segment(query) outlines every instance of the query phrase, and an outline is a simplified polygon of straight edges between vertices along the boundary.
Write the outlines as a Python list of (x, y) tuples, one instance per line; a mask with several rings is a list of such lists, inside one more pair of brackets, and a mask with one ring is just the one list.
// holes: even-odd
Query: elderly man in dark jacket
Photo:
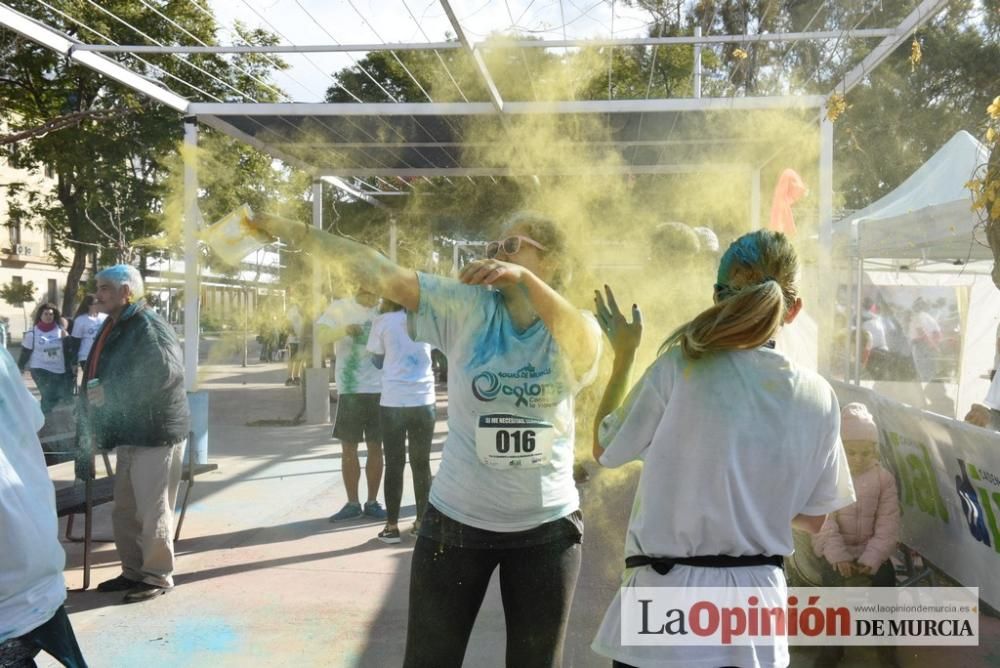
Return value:
[(126, 591), (124, 602), (145, 601), (167, 592), (173, 585), (174, 556), (173, 543), (173, 513), (182, 470), (182, 457), (190, 426), (190, 415), (185, 390), (181, 349), (173, 329), (142, 300), (143, 284), (139, 271), (129, 265), (116, 265), (97, 273), (97, 308), (109, 315), (97, 335), (86, 366), (84, 402), (91, 436), (98, 449), (117, 449), (117, 459), (113, 517), (114, 538), (122, 564), (122, 574), (97, 586), (103, 592)]

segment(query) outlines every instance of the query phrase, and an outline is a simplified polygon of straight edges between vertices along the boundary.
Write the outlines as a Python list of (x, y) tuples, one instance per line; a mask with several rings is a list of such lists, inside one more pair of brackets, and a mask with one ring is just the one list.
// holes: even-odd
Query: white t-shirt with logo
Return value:
[(366, 350), (372, 323), (378, 312), (375, 308), (362, 306), (352, 299), (333, 300), (316, 323), (317, 331), (321, 337), (323, 328), (340, 330), (349, 325), (359, 325), (362, 329), (362, 334), (358, 336), (347, 335), (337, 339), (334, 345), (335, 363), (335, 381), (339, 394), (381, 393), (382, 384), (382, 372), (374, 366), (371, 354)]
[(78, 356), (78, 362), (82, 362), (86, 361), (97, 334), (102, 324), (107, 317), (106, 313), (99, 313), (93, 316), (88, 313), (80, 316), (74, 319), (72, 331), (72, 336), (81, 340)]
[(434, 379), (431, 364), (431, 345), (415, 342), (410, 336), (407, 330), (405, 310), (378, 315), (373, 322), (368, 340), (368, 352), (377, 355), (384, 355), (381, 398), (380, 405), (388, 407), (406, 407), (427, 406), (435, 403)]
[[(448, 431), (440, 467), (430, 491), (430, 503), (450, 518), (473, 527), (500, 532), (522, 531), (565, 517), (579, 508), (579, 498), (572, 474), (574, 455), (574, 396), (596, 377), (601, 341), (600, 329), (591, 315), (587, 319), (587, 329), (579, 335), (593, 337), (597, 351), (591, 370), (577, 379), (552, 335), (539, 320), (520, 333), (515, 329), (500, 292), (462, 284), (454, 280), (418, 272), (420, 295), (419, 311), (410, 314), (410, 326), (415, 339), (429, 342), (447, 355), (449, 392)], [(484, 446), (496, 443), (495, 461), (485, 461)], [(540, 461), (532, 457), (545, 448), (551, 450)], [(524, 460), (515, 458), (521, 455), (532, 455)]]
[(35, 326), (30, 331), (26, 332), (22, 341), (22, 347), (32, 351), (28, 365), (30, 369), (39, 369), (62, 375), (66, 370), (62, 338), (65, 336), (65, 332), (61, 327), (57, 326), (50, 331), (46, 332)]
[[(797, 367), (775, 350), (766, 349), (717, 353), (692, 362), (675, 348), (660, 356), (637, 383), (622, 406), (603, 421), (597, 437), (606, 449), (600, 462), (609, 468), (642, 459), (643, 468), (628, 527), (624, 556), (790, 555), (793, 551), (792, 520), (797, 514), (823, 515), (855, 502), (850, 473), (840, 437), (840, 415), (837, 399), (830, 385), (817, 374)], [(788, 664), (787, 642), (770, 645), (702, 647), (621, 645), (620, 592), (610, 606), (592, 647), (597, 653), (631, 665), (684, 666), (783, 666)], [(781, 569), (768, 565), (737, 568), (702, 568), (677, 565), (663, 577), (647, 566), (624, 570), (623, 587), (744, 587), (757, 589), (762, 607), (783, 606), (788, 593)]]

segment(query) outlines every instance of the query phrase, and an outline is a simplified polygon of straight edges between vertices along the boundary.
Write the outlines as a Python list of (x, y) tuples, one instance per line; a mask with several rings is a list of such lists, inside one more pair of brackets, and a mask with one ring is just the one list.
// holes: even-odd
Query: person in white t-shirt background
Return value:
[[(322, 344), (334, 340), (335, 380), (338, 397), (333, 437), (341, 441), (342, 453), (342, 475), (348, 499), (344, 506), (329, 518), (332, 523), (366, 516), (376, 519), (386, 519), (386, 512), (376, 500), (384, 471), (380, 399), (382, 388), (382, 373), (374, 364), (367, 347), (372, 323), (376, 316), (377, 295), (367, 290), (358, 290), (352, 298), (333, 300), (316, 323), (316, 332)], [(363, 441), (366, 446), (365, 476), (367, 487), (367, 500), (363, 506), (360, 502), (359, 485), (361, 474), (358, 445)]]
[(98, 311), (94, 294), (87, 294), (82, 300), (73, 320), (71, 336), (75, 339), (76, 352), (75, 357), (77, 366), (82, 369), (85, 365), (97, 334), (103, 322), (107, 318), (107, 314)]
[(285, 382), (286, 386), (301, 385), (301, 377), (309, 351), (306, 347), (301, 345), (304, 327), (304, 319), (298, 304), (294, 303), (286, 311), (287, 327), (287, 343), (289, 352), (288, 359), (288, 376)]
[(22, 350), (17, 367), (22, 371), (27, 368), (41, 396), (41, 406), (43, 413), (47, 415), (55, 406), (72, 395), (72, 381), (68, 373), (63, 339), (69, 335), (60, 324), (61, 316), (58, 308), (53, 303), (45, 303), (37, 308), (32, 329), (25, 333), (21, 344)]
[(761, 607), (785, 607), (787, 594), (781, 559), (793, 551), (792, 526), (816, 533), (828, 514), (855, 501), (847, 459), (840, 438), (840, 412), (834, 391), (820, 375), (797, 367), (772, 346), (779, 327), (794, 320), (802, 306), (797, 287), (798, 261), (790, 241), (781, 233), (761, 230), (741, 237), (722, 255), (715, 288), (715, 304), (667, 337), (656, 360), (625, 398), (629, 378), (642, 333), (641, 315), (634, 304), (631, 323), (621, 313), (610, 288), (595, 297), (598, 319), (614, 350), (613, 369), (596, 416), (594, 454), (603, 466), (616, 467), (637, 459), (644, 462), (626, 537), (626, 565), (619, 594), (609, 607), (591, 648), (621, 667), (646, 665), (715, 668), (722, 666), (786, 666), (789, 662), (787, 638), (751, 645), (643, 645), (623, 643), (621, 603), (630, 587), (751, 587), (759, 592)]
[(430, 455), (436, 417), (435, 404), (435, 389), (430, 344), (414, 342), (407, 331), (407, 316), (401, 305), (383, 298), (382, 313), (373, 321), (366, 349), (374, 356), (374, 365), (382, 369), (381, 418), (385, 459), (385, 492), (387, 519), (385, 527), (378, 535), (380, 541), (392, 544), (401, 542), (398, 524), (408, 443), (409, 460), (416, 501), (416, 517), (413, 533), (417, 531), (427, 503), (431, 484)]

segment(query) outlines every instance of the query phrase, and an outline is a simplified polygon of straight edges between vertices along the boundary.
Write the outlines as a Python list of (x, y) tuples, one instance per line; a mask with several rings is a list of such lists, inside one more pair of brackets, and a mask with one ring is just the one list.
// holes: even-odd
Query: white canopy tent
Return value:
[[(926, 382), (921, 388), (917, 382), (875, 382), (875, 389), (901, 401), (961, 418), (973, 402), (981, 401), (988, 387), (986, 372), (994, 367), (997, 327), (1000, 317), (1000, 294), (989, 276), (993, 257), (988, 245), (976, 238), (980, 220), (971, 206), (971, 195), (965, 184), (985, 165), (989, 151), (969, 133), (962, 130), (956, 134), (896, 189), (862, 210), (834, 225), (834, 246), (840, 256), (850, 259), (855, 331), (861, 331), (862, 297), (868, 287), (956, 288), (960, 339), (957, 381), (946, 388), (948, 409), (940, 409), (941, 403), (919, 405), (932, 393)], [(861, 339), (855, 338), (853, 381), (860, 385)]]

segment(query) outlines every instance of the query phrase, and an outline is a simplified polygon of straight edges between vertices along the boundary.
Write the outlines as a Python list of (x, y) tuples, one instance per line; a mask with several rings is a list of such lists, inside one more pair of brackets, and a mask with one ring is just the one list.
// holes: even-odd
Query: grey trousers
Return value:
[(173, 587), (174, 553), (173, 546), (174, 510), (182, 472), (182, 458), (186, 441), (170, 446), (147, 447), (131, 446), (118, 446), (112, 518), (115, 542), (122, 565), (123, 575), (129, 579), (163, 587)]

